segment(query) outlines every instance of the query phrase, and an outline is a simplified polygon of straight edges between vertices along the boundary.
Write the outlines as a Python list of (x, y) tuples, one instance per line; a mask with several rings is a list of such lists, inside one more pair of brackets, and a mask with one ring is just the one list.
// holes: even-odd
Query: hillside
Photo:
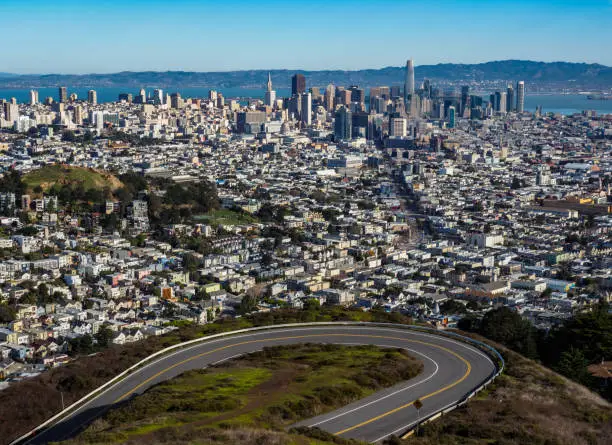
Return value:
[[(410, 440), (406, 444), (434, 444), (441, 435), (440, 444), (473, 444), (494, 443), (502, 445), (525, 443), (556, 445), (575, 444), (595, 445), (607, 443), (601, 438), (611, 434), (610, 405), (595, 394), (529, 359), (493, 343), (504, 355), (508, 364), (504, 374), (487, 391), (471, 401), (466, 408), (456, 410), (423, 429), (424, 437)], [(201, 326), (192, 325), (184, 326), (168, 335), (149, 338), (145, 341), (122, 346), (115, 346), (90, 354), (99, 350), (72, 345), (72, 354), (79, 357), (69, 364), (49, 371), (35, 378), (12, 384), (0, 393), (0, 443), (5, 443), (37, 425), (58, 411), (61, 390), (66, 404), (70, 404), (138, 361), (164, 347), (203, 336), (225, 331), (272, 324), (312, 321), (361, 321), (411, 323), (409, 319), (398, 314), (379, 311), (364, 312), (333, 307), (324, 307), (316, 311), (277, 311), (257, 314), (232, 321), (227, 320)], [(286, 443), (281, 440), (269, 442), (262, 439), (262, 443)], [(548, 433), (552, 442), (541, 441)], [(186, 440), (175, 443), (190, 443)]]
[[(405, 66), (350, 71), (338, 70), (254, 70), (219, 72), (187, 72), (179, 71), (157, 72), (124, 72), (108, 74), (67, 75), (57, 74), (8, 76), (0, 78), (0, 88), (56, 87), (62, 85), (67, 85), (73, 88), (82, 87), (123, 87), (127, 88), (156, 87), (168, 88), (176, 87), (245, 88), (264, 88), (270, 71), (275, 88), (290, 88), (290, 77), (296, 72), (303, 73), (307, 78), (308, 85), (322, 86), (332, 83), (339, 85), (350, 85), (355, 84), (363, 86), (384, 85), (402, 85), (404, 76)], [(612, 68), (598, 64), (559, 62), (552, 63), (517, 60), (506, 60), (474, 64), (453, 64), (419, 65), (414, 69), (417, 80), (427, 78), (437, 81), (454, 81), (459, 82), (509, 80), (524, 80), (532, 84), (541, 83), (566, 84), (570, 81), (572, 86), (591, 87), (612, 87)]]
[[(317, 344), (299, 347), (279, 347), (231, 361), (209, 370), (189, 372), (178, 378), (160, 385), (96, 421), (79, 436), (64, 443), (70, 445), (111, 443), (150, 444), (191, 444), (196, 437), (204, 443), (218, 445), (229, 443), (257, 444), (350, 443), (317, 430), (302, 429), (286, 432), (286, 426), (321, 409), (331, 409), (359, 397), (351, 381), (362, 379), (355, 375), (354, 360), (359, 356), (359, 374), (374, 375), (383, 368), (389, 369), (389, 363), (376, 363), (379, 349), (368, 347), (334, 347), (327, 350)], [(505, 372), (495, 383), (465, 406), (422, 427), (418, 434), (403, 440), (392, 438), (386, 443), (409, 445), (475, 445), (484, 443), (506, 445), (604, 445), (612, 434), (609, 404), (588, 390), (521, 356), (497, 345), (506, 357), (508, 366)], [(347, 390), (347, 379), (353, 390)], [(316, 407), (312, 403), (323, 404)]]
[(93, 189), (102, 191), (106, 188), (112, 191), (122, 186), (122, 182), (110, 173), (86, 168), (54, 164), (56, 165), (49, 165), (33, 171), (23, 176), (22, 181), (26, 186), (27, 192), (35, 194), (39, 186), (44, 193), (53, 188), (58, 189), (65, 185), (69, 185), (73, 187), (82, 186), (85, 191)]
[(393, 443), (409, 445), (472, 445), (483, 444), (516, 445), (607, 445), (612, 434), (612, 405), (587, 389), (522, 356), (499, 345), (493, 345), (505, 355), (507, 367), (504, 373), (491, 385), (465, 406), (422, 427), (418, 436)]
[[(308, 438), (309, 431), (285, 430), (294, 422), (343, 406), (383, 388), (416, 376), (422, 369), (422, 364), (404, 351), (370, 346), (349, 346), (304, 344), (268, 348), (205, 370), (187, 372), (175, 379), (160, 384), (95, 421), (81, 435), (65, 444), (114, 444), (189, 443), (204, 443), (214, 445), (240, 443), (244, 445), (275, 444), (325, 444), (333, 442)], [(338, 443), (357, 443), (352, 441), (342, 441)]]

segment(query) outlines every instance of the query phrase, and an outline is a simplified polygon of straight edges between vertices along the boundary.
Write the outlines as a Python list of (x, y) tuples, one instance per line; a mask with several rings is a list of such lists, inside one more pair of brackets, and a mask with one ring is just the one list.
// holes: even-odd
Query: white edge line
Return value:
[[(411, 427), (420, 422), (418, 420), (410, 423), (404, 426), (399, 428), (392, 432), (386, 434), (371, 442), (371, 443), (375, 443), (380, 441), (384, 439), (401, 431), (405, 431), (409, 429)], [(458, 400), (448, 404), (444, 407), (440, 409), (436, 409), (430, 412), (429, 414), (431, 414), (437, 412), (442, 412), (450, 407), (455, 405), (457, 404), (459, 400)], [(425, 417), (427, 416), (422, 416)]]
[[(292, 323), (281, 325), (274, 325), (249, 328), (213, 334), (207, 337), (194, 339), (181, 344), (177, 344), (153, 354), (161, 357), (150, 363), (145, 363), (148, 359), (146, 358), (127, 369), (96, 389), (92, 392), (100, 392), (60, 421), (64, 421), (74, 416), (112, 388), (124, 383), (126, 380), (113, 380), (131, 376), (129, 372), (133, 370), (139, 372), (161, 361), (206, 344), (216, 343), (225, 340), (251, 336), (268, 334), (270, 331), (291, 330), (297, 331), (302, 330), (319, 330), (331, 327), (343, 326), (347, 328), (356, 328), (360, 327), (373, 328), (394, 332), (410, 333), (424, 337), (434, 337), (463, 347), (486, 358), (496, 368), (491, 358), (474, 347), (463, 342), (458, 339), (450, 339), (441, 335), (419, 331), (415, 329), (410, 329), (410, 324), (402, 329), (386, 327), (383, 323), (373, 323), (369, 326), (362, 322), (341, 322), (322, 322), (309, 324), (305, 323)], [(89, 393), (69, 407), (13, 441), (11, 445), (24, 440), (28, 443), (35, 438), (34, 432), (43, 432), (52, 427), (65, 411), (68, 411), (85, 399), (91, 397), (91, 393)], [(176, 352), (165, 355), (166, 349), (176, 349)], [(461, 336), (467, 341), (472, 340), (468, 337)], [(194, 345), (185, 348), (190, 342)], [(139, 365), (143, 367), (138, 369)]]
[[(344, 412), (310, 425), (308, 427), (314, 427), (323, 424), (371, 405), (379, 402), (390, 397), (419, 385), (428, 381), (436, 375), (439, 370), (439, 366), (437, 362), (426, 355), (417, 351), (407, 348), (400, 348), (415, 353), (424, 357), (434, 363), (435, 368), (434, 372), (427, 377), (411, 385), (404, 387), (386, 395)], [(381, 347), (398, 348), (397, 346), (379, 345), (375, 346)]]

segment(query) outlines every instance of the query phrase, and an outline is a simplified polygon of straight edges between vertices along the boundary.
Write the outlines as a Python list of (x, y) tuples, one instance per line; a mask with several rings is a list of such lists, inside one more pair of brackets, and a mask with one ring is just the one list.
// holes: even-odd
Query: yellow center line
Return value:
[[(188, 358), (165, 368), (140, 383), (116, 399), (113, 403), (117, 403), (129, 396), (156, 378), (173, 369), (184, 364), (202, 357), (227, 349), (247, 344), (286, 340), (291, 340), (318, 337), (329, 337), (330, 334), (312, 334), (310, 335), (292, 336), (244, 341), (221, 347)], [(417, 340), (412, 340), (404, 338), (378, 335), (356, 334), (331, 334), (336, 337), (354, 337), (377, 338), (389, 340), (395, 340), (426, 345), (445, 351), (455, 356), (465, 363), (467, 368), (466, 373), (458, 380), (419, 399), (425, 400), (449, 389), (459, 384), (467, 378), (471, 372), (471, 364), (461, 356), (450, 349), (435, 344)], [(334, 433), (340, 435), (378, 420), (413, 405), (415, 401), (408, 403), (341, 431)]]
[[(466, 364), (466, 372), (460, 379), (446, 386), (424, 396), (420, 397), (420, 400), (425, 400), (443, 392), (461, 383), (468, 377), (471, 372), (471, 367), (470, 363), (458, 354), (446, 348), (435, 345), (431, 345), (433, 346), (446, 351), (457, 357)], [(413, 405), (416, 400), (393, 409), (355, 425), (335, 433), (335, 435), (340, 435), (361, 427), (381, 419)]]

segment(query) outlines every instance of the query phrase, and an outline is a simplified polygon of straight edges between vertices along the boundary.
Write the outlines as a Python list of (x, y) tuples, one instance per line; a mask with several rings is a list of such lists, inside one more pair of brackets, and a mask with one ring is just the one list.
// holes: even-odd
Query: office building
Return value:
[(500, 92), (498, 91), (490, 96), (492, 108), (494, 112), (501, 113), (506, 113), (507, 107), (507, 96), (506, 92)]
[(88, 103), (92, 105), (97, 105), (97, 93), (94, 89), (88, 91)]
[(5, 102), (4, 105), (4, 110), (5, 120), (9, 122), (13, 123), (18, 120), (19, 114), (18, 105), (15, 103), (9, 102)]
[(335, 95), (336, 99), (336, 105), (340, 104), (350, 106), (351, 102), (351, 91), (347, 90), (343, 87), (337, 87)]
[(399, 117), (391, 117), (389, 124), (389, 135), (392, 137), (405, 137), (407, 132), (407, 122), (405, 118)]
[(449, 127), (450, 128), (455, 128), (456, 112), (456, 110), (454, 106), (450, 106), (448, 109)]
[(519, 113), (523, 113), (524, 111), (525, 90), (525, 86), (524, 81), (520, 81), (517, 83), (516, 104), (516, 112)]
[(292, 96), (296, 96), (297, 95), (306, 92), (306, 80), (304, 75), (300, 74), (295, 74), (292, 78)]
[(244, 111), (236, 113), (236, 126), (237, 132), (242, 133), (248, 133), (255, 134), (260, 132), (262, 126), (266, 121), (266, 113), (259, 111)]
[(500, 92), (499, 95), (500, 95), (499, 104), (499, 110), (496, 110), (503, 114), (505, 114), (507, 109), (507, 96), (506, 92)]
[(268, 77), (267, 88), (266, 90), (265, 97), (264, 101), (266, 106), (273, 107), (274, 107), (276, 100), (276, 91), (272, 90), (272, 85), (271, 76), (269, 72)]
[(62, 103), (67, 103), (68, 101), (67, 87), (59, 87), (59, 102)]
[(312, 100), (313, 102), (317, 102), (320, 100), (321, 96), (320, 90), (319, 87), (311, 87), (309, 90), (312, 96)]
[(179, 109), (183, 107), (183, 100), (181, 97), (180, 93), (177, 92), (172, 94), (170, 104), (171, 102), (171, 108), (175, 109)]
[(335, 114), (334, 131), (334, 137), (336, 141), (345, 140), (350, 140), (352, 135), (352, 113), (344, 105), (337, 110)]
[(470, 101), (469, 86), (463, 86), (461, 89), (461, 95), (460, 112), (461, 116), (465, 116), (466, 109), (470, 109)]
[(509, 84), (507, 88), (507, 112), (512, 112), (516, 110), (515, 104), (514, 89), (512, 84)]
[(35, 105), (38, 103), (39, 99), (38, 91), (33, 89), (31, 90), (30, 91), (30, 105)]
[(121, 102), (126, 102), (130, 104), (133, 102), (133, 95), (130, 93), (120, 93), (118, 96), (118, 101)]
[(287, 105), (288, 112), (291, 119), (300, 120), (301, 114), (301, 109), (302, 103), (301, 94), (298, 94), (288, 98)]
[(334, 85), (330, 84), (326, 87), (324, 98), (324, 108), (329, 112), (333, 111), (334, 109), (335, 89)]
[(351, 86), (350, 85), (349, 90), (351, 93), (351, 102), (353, 103), (364, 104), (365, 102), (365, 90), (356, 86)]
[(312, 96), (310, 92), (300, 95), (301, 101), (301, 105), (300, 110), (301, 108), (300, 120), (304, 126), (311, 126), (312, 112)]
[(153, 100), (156, 105), (160, 105), (164, 103), (164, 99), (163, 90), (161, 89), (154, 89), (153, 96)]
[(77, 125), (83, 125), (83, 109), (81, 105), (77, 104), (74, 108), (74, 123)]
[(138, 104), (142, 104), (146, 103), (146, 93), (145, 89), (140, 89), (140, 91), (134, 102)]
[(404, 98), (407, 103), (406, 99), (415, 94), (415, 88), (414, 64), (413, 59), (409, 59), (406, 64), (406, 75), (404, 89)]

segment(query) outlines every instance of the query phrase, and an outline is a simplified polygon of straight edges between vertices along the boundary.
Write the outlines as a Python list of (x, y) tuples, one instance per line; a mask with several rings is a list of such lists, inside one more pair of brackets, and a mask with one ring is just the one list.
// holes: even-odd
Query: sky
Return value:
[(403, 65), (408, 57), (413, 57), (416, 65), (443, 63), (476, 63), (494, 60), (517, 59), (598, 63), (612, 66), (612, 0), (369, 0), (241, 0), (94, 0), (0, 0), (0, 27), (4, 41), (0, 47), (0, 72), (31, 74), (54, 73), (108, 73), (122, 71), (219, 71), (261, 69), (361, 69)]

